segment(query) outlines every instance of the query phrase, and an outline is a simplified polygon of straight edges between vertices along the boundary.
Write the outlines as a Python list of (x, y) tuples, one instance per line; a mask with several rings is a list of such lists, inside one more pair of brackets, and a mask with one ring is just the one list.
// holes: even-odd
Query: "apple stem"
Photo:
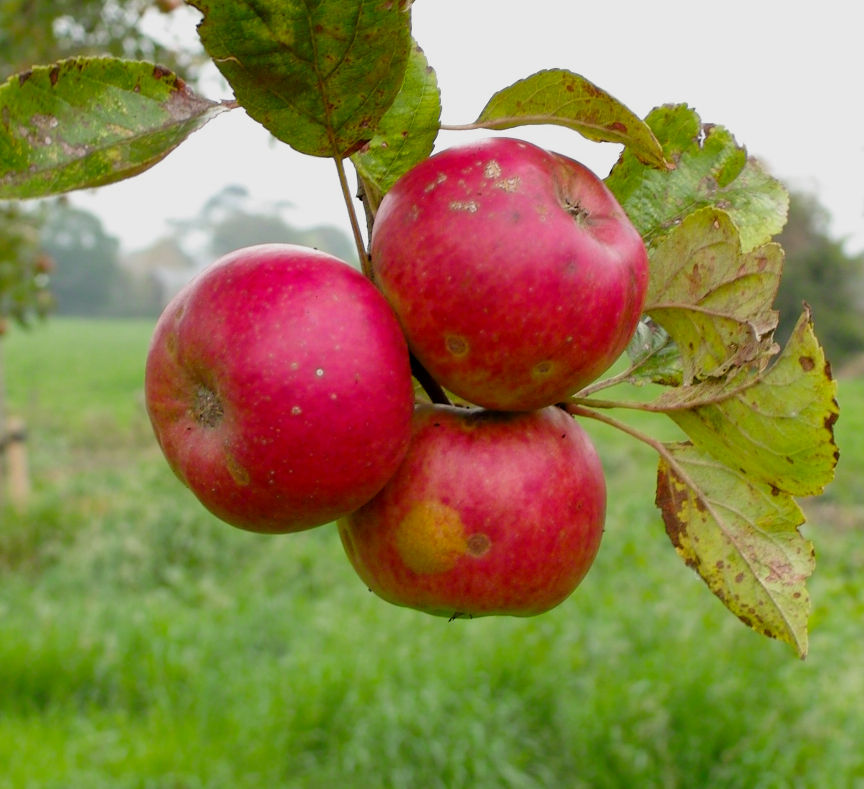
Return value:
[(371, 239), (372, 231), (374, 223), (375, 211), (366, 185), (361, 177), (358, 177), (358, 187), (356, 195), (357, 199), (363, 204), (366, 221), (367, 237)]
[[(672, 454), (664, 443), (615, 418), (584, 407), (575, 403), (569, 403), (563, 408), (573, 416), (579, 416), (596, 420), (619, 430), (652, 448), (666, 463), (675, 474), (690, 490), (695, 492), (702, 500), (702, 495), (698, 486)], [(707, 509), (711, 509), (711, 504), (705, 501)]]
[(688, 474), (686, 470), (677, 460), (664, 443), (614, 418), (575, 404), (568, 404), (564, 409), (572, 415), (594, 419), (617, 429), (646, 444), (656, 451), (669, 468), (690, 491), (699, 498), (706, 510), (710, 512), (714, 510), (714, 504), (706, 498), (704, 493), (694, 479)]
[(411, 352), (410, 356), (411, 372), (414, 377), (419, 383), (429, 397), (432, 403), (444, 405), (453, 405), (444, 390), (425, 368), (415, 356)]
[(661, 451), (662, 443), (648, 435), (613, 417), (600, 413), (577, 402), (572, 401), (561, 404), (561, 407), (570, 414), (574, 416), (580, 416), (590, 418), (616, 428), (639, 440), (655, 449), (659, 452)]
[(687, 474), (662, 442), (615, 418), (572, 402), (564, 405), (564, 410), (574, 416), (579, 416), (596, 420), (619, 430), (654, 449), (687, 485), (695, 487)]
[(578, 395), (573, 397), (570, 402), (576, 405), (587, 406), (592, 408), (607, 409), (624, 409), (655, 413), (666, 413), (673, 409), (657, 407), (650, 402), (608, 400), (584, 397), (582, 391)]
[(372, 279), (371, 260), (364, 243), (359, 221), (351, 194), (342, 158), (333, 156), (343, 197), (348, 213), (353, 236), (357, 249), (362, 272), (367, 278)]
[[(334, 156), (343, 198), (348, 212), (349, 218), (363, 273), (370, 281), (374, 281), (370, 257), (364, 244), (358, 217), (352, 199), (345, 169), (341, 158)], [(444, 390), (425, 368), (411, 352), (410, 357), (411, 372), (434, 404), (452, 405)], [(367, 225), (371, 224), (371, 213), (369, 203), (363, 200), (367, 215)]]
[(646, 360), (640, 360), (638, 363), (632, 364), (622, 372), (604, 379), (601, 379), (584, 388), (577, 393), (579, 398), (584, 398), (604, 389), (611, 388), (619, 384), (628, 382), (634, 373), (644, 364)]

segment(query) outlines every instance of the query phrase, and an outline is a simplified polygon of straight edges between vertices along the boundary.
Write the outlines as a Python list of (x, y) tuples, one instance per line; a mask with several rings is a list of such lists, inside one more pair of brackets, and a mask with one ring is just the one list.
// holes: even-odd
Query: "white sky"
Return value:
[[(781, 180), (815, 193), (833, 216), (832, 233), (846, 240), (849, 251), (864, 251), (864, 59), (860, 51), (864, 6), (857, 0), (823, 0), (819, 3), (790, 3), (786, 0), (728, 0), (708, 5), (685, 0), (626, 0), (587, 3), (576, 0), (415, 0), (413, 32), (439, 76), (445, 123), (465, 123), (474, 120), (492, 93), (541, 69), (559, 67), (580, 73), (644, 117), (655, 105), (686, 101), (705, 121), (724, 125)], [(229, 183), (243, 185), (261, 201), (290, 201), (295, 207), (286, 218), (295, 223), (348, 225), (332, 161), (299, 155), (275, 141), (240, 110), (220, 115), (153, 169), (127, 182), (74, 196), (75, 202), (101, 215), (108, 231), (120, 237), (127, 249), (144, 247), (165, 233), (166, 219), (193, 217), (207, 198)], [(571, 131), (547, 127), (526, 127), (509, 132), (580, 160), (604, 177), (620, 152), (617, 145), (590, 143)], [(193, 12), (185, 10), (159, 22), (169, 22), (181, 36), (194, 29)], [(441, 132), (439, 149), (489, 132)], [(207, 91), (210, 98), (221, 99), (229, 96)]]

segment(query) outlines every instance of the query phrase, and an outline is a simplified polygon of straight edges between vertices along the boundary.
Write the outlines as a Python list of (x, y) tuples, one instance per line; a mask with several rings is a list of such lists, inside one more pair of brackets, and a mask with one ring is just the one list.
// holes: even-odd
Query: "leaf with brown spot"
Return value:
[(745, 369), (726, 380), (668, 390), (650, 405), (652, 410), (663, 411), (679, 425), (696, 445), (730, 467), (742, 469), (749, 477), (783, 492), (798, 496), (818, 495), (833, 478), (838, 456), (833, 430), (839, 411), (836, 396), (837, 387), (814, 332), (809, 311), (804, 311), (784, 349), (770, 368), (754, 373)]
[(768, 243), (746, 253), (742, 252), (739, 230), (727, 213), (712, 206), (693, 212), (650, 249), (651, 272), (645, 308), (646, 313), (667, 331), (681, 352), (684, 382), (725, 375), (729, 370), (769, 356), (777, 351), (771, 335), (777, 326), (778, 314), (772, 307), (779, 283), (784, 260), (782, 248), (774, 243)]
[(728, 213), (739, 230), (744, 253), (764, 243), (781, 230), (786, 221), (788, 202), (787, 190), (740, 146), (728, 130), (718, 125), (703, 124), (698, 114), (686, 105), (656, 107), (645, 120), (661, 145), (665, 158), (674, 163), (674, 169), (660, 170), (646, 165), (626, 149), (605, 181), (647, 243), (651, 244), (696, 210), (705, 206), (720, 207)]
[(658, 468), (656, 504), (660, 510), (669, 536), (677, 552), (702, 578), (711, 590), (732, 613), (757, 632), (790, 643), (802, 658), (806, 656), (808, 644), (807, 625), (810, 609), (809, 596), (804, 583), (814, 568), (813, 546), (797, 531), (805, 517), (792, 497), (733, 469), (689, 444), (666, 444)]
[(252, 117), (282, 141), (304, 154), (343, 158), (355, 152), (373, 137), (379, 121), (393, 102), (402, 84), (411, 46), (410, 16), (403, 4), (385, 0), (237, 0), (228, 3), (215, 0), (189, 0), (205, 15), (197, 30), (205, 48), (235, 92), (236, 99)]
[(692, 305), (732, 315), (739, 319), (753, 321), (762, 333), (773, 330), (777, 323), (777, 317), (771, 307), (777, 292), (784, 259), (782, 248), (777, 243), (768, 243), (746, 253), (742, 251), (740, 232), (728, 212), (711, 206), (692, 212), (651, 250), (651, 273), (646, 299), (646, 311), (668, 304)]
[(651, 167), (665, 169), (667, 165), (661, 146), (646, 123), (619, 101), (580, 75), (561, 69), (550, 69), (536, 73), (509, 86), (494, 94), (482, 111), (474, 125), (490, 129), (507, 129), (524, 125), (553, 124), (573, 129), (592, 141), (624, 144), (635, 158)]
[(160, 161), (192, 133), (228, 107), (197, 96), (179, 77), (150, 63), (107, 58), (73, 58), (12, 77), (0, 87), (0, 198), (31, 198), (104, 185), (136, 175)]

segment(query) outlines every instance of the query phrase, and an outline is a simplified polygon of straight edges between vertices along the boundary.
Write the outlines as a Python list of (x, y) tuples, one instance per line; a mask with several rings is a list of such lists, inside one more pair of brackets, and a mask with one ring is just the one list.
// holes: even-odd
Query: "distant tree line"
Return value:
[(62, 199), (45, 208), (41, 234), (42, 248), (53, 261), (50, 284), (55, 314), (105, 317), (153, 315), (159, 308), (158, 293), (144, 280), (135, 279), (121, 264), (119, 240), (108, 234), (98, 217)]
[(812, 194), (792, 193), (787, 225), (777, 239), (784, 248), (786, 255), (784, 273), (775, 304), (780, 313), (779, 336), (785, 339), (801, 313), (803, 301), (810, 305), (816, 329), (828, 358), (836, 368), (853, 358), (864, 354), (864, 253), (850, 254), (845, 249), (843, 241), (832, 237), (829, 232), (830, 215)]
[(55, 314), (66, 315), (112, 317), (157, 316), (175, 291), (198, 270), (228, 251), (254, 243), (271, 242), (295, 243), (320, 249), (352, 262), (357, 255), (349, 236), (339, 228), (327, 225), (303, 228), (293, 226), (279, 215), (279, 206), (250, 207), (246, 191), (240, 187), (229, 187), (209, 200), (198, 215), (174, 222), (173, 234), (156, 240), (148, 249), (124, 256), (119, 240), (108, 233), (97, 216), (76, 206), (65, 197), (42, 205), (41, 248), (53, 262), (49, 280)]
[[(276, 242), (295, 243), (322, 250), (357, 265), (357, 252), (352, 240), (343, 229), (330, 225), (299, 227), (288, 222), (283, 215), (292, 208), (290, 204), (270, 203), (255, 205), (246, 187), (238, 185), (229, 185), (208, 199), (196, 216), (174, 221), (175, 234), (184, 246), (197, 248), (205, 259), (214, 259), (238, 248), (259, 243)], [(194, 243), (194, 237), (203, 238), (202, 242)]]

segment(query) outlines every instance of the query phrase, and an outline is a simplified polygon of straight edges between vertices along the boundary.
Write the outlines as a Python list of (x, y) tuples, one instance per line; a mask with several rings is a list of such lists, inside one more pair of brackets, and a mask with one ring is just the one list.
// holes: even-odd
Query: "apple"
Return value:
[(156, 326), (146, 362), (145, 379), (146, 406), (158, 443), (175, 473), (213, 514), (234, 526), (256, 532), (277, 533), (297, 531), (330, 522), (365, 503), (383, 487), (405, 454), (410, 436), (414, 397), (406, 342), (390, 306), (369, 280), (342, 260), (321, 252), (288, 244), (265, 244), (241, 249), (224, 256), (188, 284), (166, 307)]
[(392, 478), (372, 500), (339, 521), (339, 530), (348, 559), (368, 588), (388, 602), (447, 617), (503, 614), (528, 617), (548, 610), (565, 600), (587, 573), (599, 548), (605, 516), (605, 481), (600, 461), (586, 433), (566, 412), (554, 406), (532, 412), (499, 412), (473, 408), (423, 404), (416, 407), (411, 441), (407, 454)]
[(414, 354), (435, 379), (447, 389), (470, 402), (495, 410), (531, 410), (564, 400), (603, 373), (624, 350), (640, 318), (648, 280), (647, 254), (641, 237), (604, 183), (582, 164), (523, 141), (509, 138), (494, 138), (445, 150), (421, 162), (397, 181), (380, 203), (370, 241), (374, 278), (396, 312)]

